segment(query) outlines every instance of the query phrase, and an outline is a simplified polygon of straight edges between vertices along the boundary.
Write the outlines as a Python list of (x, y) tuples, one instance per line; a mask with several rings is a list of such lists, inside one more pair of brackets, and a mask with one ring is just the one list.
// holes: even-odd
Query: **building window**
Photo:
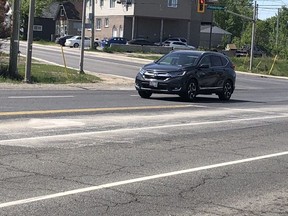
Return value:
[(101, 30), (101, 22), (102, 20), (98, 18), (96, 20), (96, 30)]
[(68, 34), (68, 30), (67, 25), (64, 25), (64, 34), (67, 35)]
[(100, 7), (103, 7), (104, 5), (104, 0), (100, 0)]
[(64, 16), (64, 10), (63, 7), (60, 11), (60, 16)]
[(114, 24), (112, 31), (112, 37), (117, 37), (117, 29), (115, 25)]
[(42, 25), (33, 25), (33, 31), (42, 31)]
[(178, 2), (178, 0), (168, 0), (168, 7), (172, 7), (177, 8)]
[(115, 8), (115, 1), (117, 0), (110, 0), (110, 8)]
[(123, 37), (123, 30), (122, 25), (120, 25), (119, 30), (119, 36), (122, 37)]
[(109, 18), (105, 18), (104, 25), (106, 28), (109, 27)]

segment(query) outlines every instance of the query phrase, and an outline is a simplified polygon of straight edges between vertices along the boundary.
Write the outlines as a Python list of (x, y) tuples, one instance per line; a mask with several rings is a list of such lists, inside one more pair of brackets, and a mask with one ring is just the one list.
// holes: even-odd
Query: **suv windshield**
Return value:
[(162, 65), (169, 65), (186, 66), (192, 66), (196, 65), (197, 61), (199, 57), (199, 55), (194, 55), (190, 53), (171, 53), (158, 60), (156, 63)]

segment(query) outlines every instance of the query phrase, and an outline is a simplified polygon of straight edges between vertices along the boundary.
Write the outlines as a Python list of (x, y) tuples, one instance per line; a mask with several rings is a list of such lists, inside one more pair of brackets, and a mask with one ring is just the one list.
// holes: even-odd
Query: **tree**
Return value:
[[(231, 33), (233, 37), (241, 37), (242, 34), (246, 29), (249, 24), (249, 21), (245, 19), (228, 13), (224, 11), (216, 11), (215, 14), (215, 21), (218, 26), (223, 29)], [(253, 0), (237, 0), (239, 1), (231, 0), (219, 0), (219, 4), (226, 7), (227, 9), (228, 10), (238, 14), (244, 15), (252, 18), (253, 10), (252, 4)]]
[[(276, 47), (277, 27), (277, 16), (272, 17), (265, 20), (257, 20), (256, 27), (255, 44), (264, 50), (268, 55), (270, 54), (274, 55), (278, 54), (279, 58), (288, 59), (288, 23), (287, 25), (288, 17), (288, 8), (284, 7), (280, 10), (279, 17), (279, 23), (278, 40), (278, 44)], [(248, 24), (246, 28), (242, 33), (240, 37), (233, 38), (238, 47), (240, 45), (249, 44), (251, 41), (251, 24)]]
[(8, 8), (6, 8), (7, 4), (6, 5), (6, 0), (0, 0), (0, 38), (6, 38), (9, 34), (9, 27), (8, 29), (5, 23), (5, 15), (7, 12)]
[[(271, 45), (273, 53), (275, 54), (279, 54), (279, 56), (283, 58), (288, 59), (288, 36), (287, 38), (288, 32), (288, 8), (284, 7), (281, 8), (279, 15), (279, 28), (278, 41), (278, 45), (276, 48), (276, 33), (271, 35), (270, 37), (275, 39)], [(270, 26), (275, 26), (274, 24), (277, 18), (276, 17), (273, 19), (267, 21), (270, 22)]]
[[(21, 26), (27, 29), (28, 25), (29, 10), (30, 0), (21, 0)], [(59, 0), (35, 0), (35, 17), (40, 17), (44, 9), (48, 7), (51, 3), (56, 2), (62, 2)], [(25, 37), (25, 35), (23, 36)], [(23, 38), (25, 39), (27, 38)]]

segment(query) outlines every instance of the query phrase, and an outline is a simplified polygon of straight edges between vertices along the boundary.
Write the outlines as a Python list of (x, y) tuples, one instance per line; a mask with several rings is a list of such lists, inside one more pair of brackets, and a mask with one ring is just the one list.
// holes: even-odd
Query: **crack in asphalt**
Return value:
[(196, 192), (194, 191), (201, 187), (205, 185), (208, 181), (213, 180), (222, 180), (228, 177), (229, 177), (229, 176), (228, 172), (225, 172), (222, 176), (218, 177), (203, 177), (200, 182), (196, 185), (192, 186), (187, 189), (183, 190), (179, 192), (179, 197), (183, 198), (184, 199), (185, 199), (185, 195), (183, 194), (187, 193)]

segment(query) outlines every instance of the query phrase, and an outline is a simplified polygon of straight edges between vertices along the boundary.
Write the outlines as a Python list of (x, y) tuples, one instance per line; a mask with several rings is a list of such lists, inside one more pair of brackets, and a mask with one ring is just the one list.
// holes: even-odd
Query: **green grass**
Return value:
[[(31, 68), (31, 83), (57, 84), (80, 83), (94, 83), (101, 82), (101, 79), (99, 77), (87, 74), (80, 74), (77, 70), (69, 69), (68, 67), (66, 71), (64, 67), (54, 65), (46, 64), (33, 60)], [(3, 82), (16, 83), (20, 83), (24, 80), (25, 76), (25, 68), (26, 58), (22, 57), (18, 57), (18, 71), (19, 75), (15, 78), (11, 78), (8, 73), (9, 55), (4, 53), (0, 53), (0, 83)]]
[[(58, 84), (79, 83), (96, 83), (101, 81), (101, 79), (95, 76), (87, 74), (80, 74), (75, 70), (67, 68), (67, 70), (63, 67), (38, 63), (34, 63), (33, 65), (32, 63), (31, 74), (31, 79), (32, 83), (45, 83)], [(25, 66), (21, 64), (18, 68), (20, 76), (24, 77), (25, 73)]]
[(60, 45), (55, 43), (55, 42), (48, 41), (40, 40), (38, 41), (33, 41), (33, 43), (43, 45), (54, 45), (52, 46)]
[[(274, 60), (273, 58), (269, 57), (263, 57), (261, 58), (254, 58), (253, 63), (252, 73), (256, 73), (265, 75), (284, 76), (288, 77), (288, 61), (286, 60), (276, 60), (275, 64), (273, 68), (272, 67)], [(249, 71), (250, 59), (249, 57), (234, 57), (232, 58), (231, 59), (234, 64), (235, 64), (237, 72), (238, 71)]]

